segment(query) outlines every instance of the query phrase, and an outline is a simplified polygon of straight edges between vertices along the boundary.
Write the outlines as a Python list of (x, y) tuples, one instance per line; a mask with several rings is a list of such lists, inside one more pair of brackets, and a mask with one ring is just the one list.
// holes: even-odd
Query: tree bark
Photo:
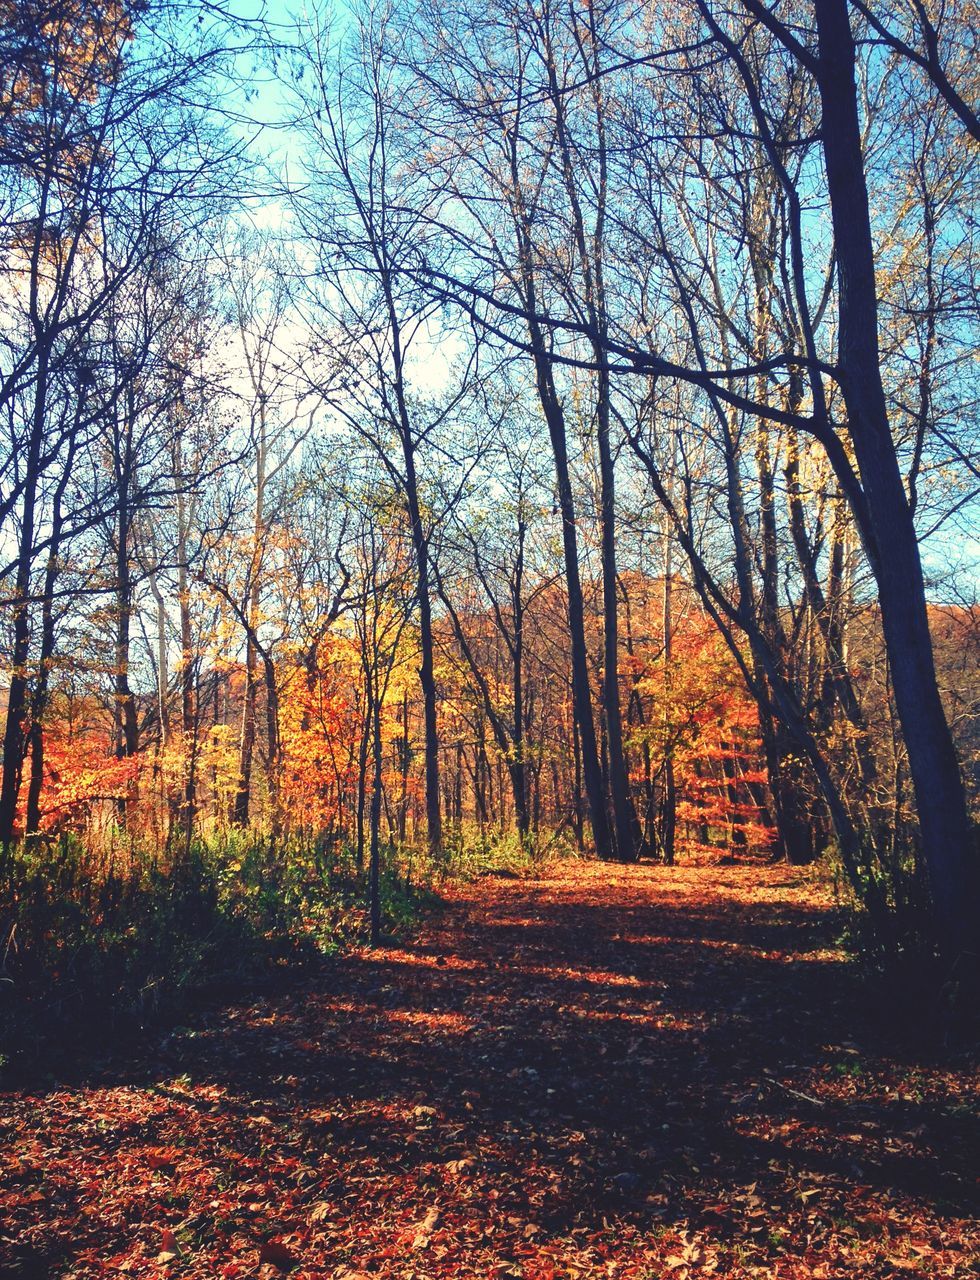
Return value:
[(67, 467), (54, 499), (51, 540), (45, 577), (41, 619), (41, 640), (38, 670), (33, 698), (29, 735), (30, 741), (30, 770), (26, 808), (25, 835), (29, 838), (39, 832), (41, 815), (40, 804), (43, 785), (44, 763), (44, 717), (48, 696), (50, 670), (55, 651), (54, 593), (59, 569), (60, 542), (63, 519), (61, 504), (69, 473)]
[(30, 583), (34, 552), (34, 543), (41, 450), (44, 431), (46, 393), (50, 354), (45, 344), (39, 354), (36, 388), (26, 462), (14, 590), (13, 631), (7, 710), (3, 746), (3, 765), (0, 780), (0, 846), (6, 851), (13, 840), (27, 736), (28, 687), (27, 664), (30, 646)]
[(427, 832), (429, 846), (434, 855), (442, 849), (442, 823), (439, 788), (439, 750), (437, 692), (434, 670), (434, 640), (431, 609), (429, 547), (422, 520), (414, 458), (414, 447), (405, 439), (407, 504), (416, 561), (419, 626), (420, 657), (419, 676), (423, 699), (424, 745)]
[(370, 708), (373, 778), (369, 825), (370, 829), (369, 894), (370, 924), (370, 938), (372, 947), (379, 945), (381, 934), (380, 866), (380, 824), (383, 772), (383, 750), (381, 720), (381, 696), (377, 689), (372, 694)]
[(855, 49), (846, 0), (815, 0), (819, 52), (818, 79), (822, 108), (822, 137), (835, 238), (839, 295), (839, 366), (850, 432), (866, 498), (875, 544), (875, 565), (883, 627), (898, 713), (902, 724), (919, 817), (923, 855), (928, 870), (937, 940), (949, 959), (977, 952), (980, 921), (980, 880), (960, 768), (938, 690), (917, 537), (891, 433), (880, 365), (875, 261), (863, 158), (855, 76)]

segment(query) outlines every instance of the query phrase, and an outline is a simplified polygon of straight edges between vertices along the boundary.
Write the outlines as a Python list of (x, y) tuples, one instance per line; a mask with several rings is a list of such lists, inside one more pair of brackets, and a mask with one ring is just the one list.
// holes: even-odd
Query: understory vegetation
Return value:
[[(203, 1001), (243, 990), (287, 984), (349, 944), (365, 940), (369, 926), (365, 876), (348, 850), (329, 851), (304, 842), (236, 835), (220, 840), (198, 840), (178, 853), (149, 851), (117, 832), (117, 842), (94, 847), (70, 836), (13, 850), (3, 869), (0, 951), (0, 1064), (17, 1070), (96, 1051), (107, 1035), (160, 1025)], [(387, 937), (401, 936), (413, 928), (422, 909), (437, 902), (428, 874), (411, 879), (393, 855), (386, 858), (380, 881), (382, 928)]]
[(378, 946), (440, 881), (524, 874), (567, 854), (611, 864), (772, 861), (836, 876), (863, 956), (960, 992), (978, 983), (980, 778), (980, 439), (977, 44), (973, 7), (840, 0), (524, 3), (489, 10), (478, 0), (313, 0), (294, 15), (277, 0), (245, 6), (163, 0), (0, 0), (0, 989), (9, 1040), (55, 1037), (55, 1027), (154, 1017), (208, 983), (255, 980), (362, 938)]
[(0, 1072), (0, 1278), (46, 1280), (118, 1275), (319, 1280), (892, 1280), (975, 1275), (977, 1190), (965, 1117), (980, 1035), (980, 40), (974, 0), (89, 0), (0, 0)]
[(975, 1058), (961, 1052), (936, 1053), (939, 1010), (919, 1019), (915, 1035), (896, 1035), (896, 1018), (834, 939), (841, 920), (813, 870), (748, 863), (631, 867), (578, 859), (533, 879), (479, 876), (445, 885), (446, 909), (428, 918), (412, 941), (363, 948), (287, 990), (256, 990), (147, 1031), (106, 1060), (0, 1096), (0, 1269), (17, 1280), (93, 1280), (106, 1274), (233, 1280), (289, 1274), (297, 1280), (609, 1280), (850, 1280), (972, 1280), (980, 1250)]

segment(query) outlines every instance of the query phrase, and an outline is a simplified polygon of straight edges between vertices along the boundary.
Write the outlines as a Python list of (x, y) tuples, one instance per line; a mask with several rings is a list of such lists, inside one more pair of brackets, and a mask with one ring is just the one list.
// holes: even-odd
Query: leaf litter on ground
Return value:
[(0, 1173), (0, 1275), (80, 1280), (107, 1275), (360, 1280), (364, 1277), (679, 1280), (713, 1276), (808, 1280), (973, 1277), (979, 1256), (976, 1077), (966, 1059), (942, 1062), (889, 1035), (848, 957), (833, 944), (833, 906), (823, 890), (783, 868), (746, 865), (623, 868), (576, 862), (538, 881), (489, 878), (450, 889), (450, 909), (429, 923), (415, 945), (353, 952), (301, 987), (203, 1015), (192, 1028), (126, 1047), (84, 1081), (7, 1093), (0, 1102), (4, 1159)]

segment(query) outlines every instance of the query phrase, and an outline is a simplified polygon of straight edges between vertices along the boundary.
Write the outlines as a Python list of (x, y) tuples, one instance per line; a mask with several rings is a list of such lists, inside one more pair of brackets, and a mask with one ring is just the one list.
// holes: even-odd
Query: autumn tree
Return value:
[[(535, 363), (611, 374), (629, 401), (641, 402), (636, 376), (690, 387), (695, 418), (721, 446), (722, 475), (739, 584), (732, 638), (748, 624), (754, 637), (751, 677), (764, 709), (808, 758), (859, 882), (870, 850), (846, 807), (806, 707), (783, 667), (790, 648), (782, 607), (773, 596), (780, 558), (775, 466), (781, 453), (790, 492), (786, 549), (807, 604), (799, 616), (827, 657), (824, 691), (853, 730), (861, 768), (873, 769), (860, 719), (836, 636), (840, 558), (849, 520), (873, 576), (933, 896), (934, 935), (953, 956), (969, 951), (979, 895), (963, 784), (935, 678), (918, 536), (901, 463), (900, 416), (889, 403), (878, 299), (884, 262), (874, 234), (873, 200), (882, 172), (869, 169), (868, 118), (914, 132), (923, 120), (913, 109), (898, 124), (885, 83), (894, 64), (866, 59), (855, 43), (847, 0), (824, 0), (787, 16), (753, 0), (734, 13), (700, 0), (674, 15), (658, 15), (641, 29), (623, 8), (611, 7), (603, 58), (555, 85), (556, 49), (549, 33), (567, 21), (587, 54), (592, 30), (548, 7), (502, 19), (446, 9), (434, 34), (419, 26), (427, 57), (416, 64), (431, 96), (418, 141), (454, 194), (443, 215), (455, 227), (458, 252), (449, 262), (427, 262), (415, 277)], [(616, 190), (614, 267), (606, 243), (604, 319), (563, 289), (568, 201), (560, 181), (565, 111), (580, 98), (593, 113), (580, 145), (601, 174), (604, 130), (616, 129), (616, 161), (603, 189)], [(948, 56), (929, 16), (898, 38), (893, 17), (858, 16), (930, 84), (949, 114), (944, 128), (969, 129), (968, 73), (942, 79)], [(836, 516), (806, 527), (797, 457), (805, 450), (824, 456), (841, 497)], [(505, 255), (484, 193), (497, 191), (496, 207), (524, 229), (515, 255)], [(747, 246), (746, 275), (736, 279), (718, 244)], [(682, 185), (672, 165), (691, 140), (691, 181)], [(706, 582), (697, 536), (686, 537), (694, 579)], [(822, 207), (833, 232), (832, 250), (808, 209)], [(828, 550), (833, 570), (826, 589), (812, 571)], [(760, 520), (758, 542), (746, 523), (748, 493)], [(882, 886), (877, 915), (887, 934), (887, 886)], [(825, 275), (814, 269), (815, 246), (834, 270)], [(753, 583), (755, 550), (763, 556), (761, 582)], [(652, 180), (643, 188), (635, 179), (639, 160)], [(463, 175), (478, 175), (479, 188), (465, 190)], [(871, 81), (879, 97), (858, 94)], [(825, 543), (821, 522), (838, 542)], [(575, 196), (590, 188), (580, 175)]]
[[(13, 634), (0, 805), (0, 841), (9, 846), (14, 829), (27, 740), (32, 734), (29, 712), (32, 650), (46, 645), (44, 621), (38, 638), (33, 623), (37, 563), (56, 530), (59, 548), (119, 507), (119, 487), (103, 487), (97, 467), (67, 526), (63, 516), (63, 476), (77, 474), (80, 456), (94, 442), (98, 421), (123, 410), (127, 388), (132, 392), (131, 361), (103, 362), (100, 346), (109, 314), (120, 316), (126, 289), (181, 237), (193, 239), (193, 228), (218, 210), (238, 147), (224, 139), (216, 125), (186, 128), (189, 101), (198, 91), (204, 100), (225, 55), (213, 29), (181, 42), (178, 59), (164, 72), (181, 18), (168, 7), (56, 6), (40, 14), (13, 4), (4, 8), (5, 40), (15, 51), (4, 106), (5, 147), (15, 158), (5, 168), (4, 270), (9, 284), (2, 321), (8, 358), (0, 376), (0, 399), (11, 434), (0, 520), (17, 520), (17, 556), (8, 568), (11, 585), (9, 612)], [(99, 394), (93, 394), (93, 359), (99, 368)], [(139, 284), (127, 296), (139, 297)]]
[[(445, 456), (454, 467), (467, 465), (447, 444), (457, 413), (479, 385), (479, 348), (470, 334), (458, 363), (439, 355), (440, 328), (446, 313), (407, 274), (424, 252), (439, 253), (425, 182), (405, 141), (404, 102), (406, 75), (390, 45), (397, 37), (393, 9), (354, 13), (349, 29), (337, 38), (320, 18), (298, 58), (308, 86), (303, 103), (302, 126), (307, 183), (292, 199), (304, 252), (312, 253), (317, 269), (308, 276), (301, 311), (314, 336), (309, 367), (316, 370), (316, 386), (325, 404), (371, 445), (404, 502), (413, 541), (420, 643), (419, 679), (424, 713), (426, 822), (431, 850), (439, 851), (442, 841), (438, 696), (434, 658), (432, 528), (440, 516), (432, 507), (437, 488), (426, 478)], [(442, 335), (445, 346), (455, 341), (447, 331)]]
[[(479, 498), (460, 505), (442, 533), (435, 578), (451, 634), (451, 645), (475, 691), (479, 719), (488, 722), (494, 746), (505, 761), (512, 792), (515, 820), (520, 839), (529, 845), (532, 829), (530, 779), (533, 690), (530, 678), (527, 631), (535, 599), (551, 586), (553, 569), (540, 546), (547, 519), (548, 485), (535, 458), (538, 442), (524, 443), (513, 427), (503, 427), (499, 444), (482, 458), (484, 485), (477, 491)], [(473, 772), (479, 812), (487, 816), (486, 798), (478, 780), (488, 764), (486, 744), (479, 738)]]

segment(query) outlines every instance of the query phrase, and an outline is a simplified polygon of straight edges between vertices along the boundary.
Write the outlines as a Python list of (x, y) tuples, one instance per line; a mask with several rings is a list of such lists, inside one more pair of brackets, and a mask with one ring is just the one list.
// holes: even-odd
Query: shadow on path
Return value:
[(972, 1160), (980, 1144), (968, 1075), (898, 1057), (876, 1031), (851, 966), (828, 941), (828, 908), (785, 868), (618, 868), (586, 863), (545, 882), (486, 881), (461, 891), (414, 948), (359, 953), (332, 964), (304, 988), (206, 1017), (85, 1086), (10, 1097), (2, 1113), (17, 1147), (0, 1192), (15, 1230), (4, 1229), (11, 1276), (88, 1276), (109, 1267), (139, 1273), (154, 1261), (165, 1229), (175, 1230), (182, 1252), (159, 1270), (193, 1275), (256, 1275), (263, 1241), (278, 1240), (301, 1275), (477, 1276), (841, 1275), (970, 1274), (971, 1220), (980, 1206)]

